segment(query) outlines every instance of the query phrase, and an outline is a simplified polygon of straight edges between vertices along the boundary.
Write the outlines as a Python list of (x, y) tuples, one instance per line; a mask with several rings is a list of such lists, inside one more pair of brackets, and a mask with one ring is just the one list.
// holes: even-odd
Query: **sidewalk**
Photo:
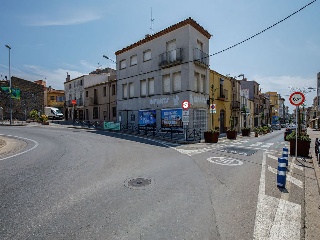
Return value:
[(306, 159), (304, 171), (305, 171), (305, 214), (304, 218), (305, 222), (304, 221), (305, 227), (305, 240), (312, 240), (319, 239), (320, 233), (320, 190), (319, 186), (320, 182), (320, 166), (317, 161), (314, 150), (315, 144), (315, 139), (316, 137), (320, 138), (320, 131), (316, 131), (312, 129), (308, 128), (307, 132), (311, 139), (310, 151), (312, 158), (310, 159)]

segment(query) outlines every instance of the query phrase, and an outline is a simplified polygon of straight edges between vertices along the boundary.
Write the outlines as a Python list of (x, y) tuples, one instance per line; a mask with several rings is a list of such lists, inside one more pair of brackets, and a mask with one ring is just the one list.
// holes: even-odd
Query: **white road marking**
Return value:
[(0, 159), (0, 161), (14, 157), (28, 152), (31, 151), (37, 147), (38, 147), (39, 143), (37, 141), (30, 139), (16, 136), (8, 135), (0, 134), (0, 135), (5, 136), (11, 136), (19, 139), (28, 140), (33, 142), (36, 144), (33, 147), (27, 150), (13, 155)]
[(232, 166), (238, 166), (243, 164), (243, 162), (239, 160), (231, 158), (221, 157), (211, 157), (207, 159), (209, 162), (221, 165)]
[[(303, 182), (293, 177), (288, 173), (286, 175), (286, 180), (289, 181), (297, 186), (301, 188), (303, 188)], [(277, 174), (277, 169), (273, 168), (270, 166), (268, 166), (268, 170), (273, 173), (276, 174)]]
[[(300, 166), (294, 163), (289, 163), (289, 167), (290, 166), (299, 170), (303, 171), (303, 167)], [(278, 157), (268, 154), (268, 157), (274, 160), (277, 160), (278, 162)]]
[(255, 223), (254, 229), (254, 233), (253, 238), (259, 240), (276, 240), (289, 239), (296, 240), (300, 239), (301, 210), (301, 206), (297, 204), (289, 202), (285, 200), (272, 197), (265, 195), (265, 190), (266, 153), (264, 151), (263, 155), (259, 189)]

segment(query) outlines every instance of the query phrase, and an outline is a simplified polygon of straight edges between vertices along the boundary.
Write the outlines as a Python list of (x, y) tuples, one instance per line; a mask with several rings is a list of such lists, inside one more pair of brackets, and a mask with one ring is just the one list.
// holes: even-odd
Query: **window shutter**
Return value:
[(133, 83), (129, 83), (129, 96), (130, 98), (134, 97), (134, 87)]
[(149, 95), (154, 95), (154, 78), (150, 78), (148, 81), (148, 85)]
[(170, 91), (170, 75), (167, 75), (163, 76), (163, 93), (169, 93)]
[(128, 94), (127, 88), (127, 84), (123, 84), (123, 98), (127, 98), (127, 92)]
[(179, 71), (178, 73), (174, 73), (173, 76), (173, 91), (181, 91), (181, 74)]
[(141, 96), (146, 96), (147, 89), (145, 88), (147, 87), (146, 84), (146, 80), (141, 80), (140, 93)]

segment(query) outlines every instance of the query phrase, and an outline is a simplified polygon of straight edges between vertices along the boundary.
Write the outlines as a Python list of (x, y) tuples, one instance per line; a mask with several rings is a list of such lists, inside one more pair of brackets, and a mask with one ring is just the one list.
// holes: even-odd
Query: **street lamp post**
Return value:
[(7, 47), (9, 51), (9, 85), (10, 83), (9, 87), (10, 91), (9, 93), (10, 103), (10, 125), (12, 125), (12, 100), (11, 96), (12, 92), (11, 94), (12, 89), (11, 74), (11, 66), (10, 68), (11, 58), (10, 53), (11, 47), (9, 45), (5, 45), (6, 49)]

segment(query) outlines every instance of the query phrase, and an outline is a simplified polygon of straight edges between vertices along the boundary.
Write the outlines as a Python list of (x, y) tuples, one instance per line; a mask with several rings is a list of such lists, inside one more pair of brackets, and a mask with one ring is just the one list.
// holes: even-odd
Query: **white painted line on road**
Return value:
[(287, 201), (283, 199), (280, 199), (276, 215), (275, 216), (274, 223), (271, 229), (270, 234), (270, 239), (278, 239), (299, 240), (300, 238), (300, 228), (301, 210), (301, 206), (297, 204), (290, 202)]
[[(303, 171), (303, 167), (302, 167), (298, 165), (293, 163), (289, 163), (289, 167), (290, 166), (299, 170)], [(274, 160), (277, 160), (278, 162), (278, 157), (268, 154), (268, 157)]]
[[(293, 177), (287, 173), (286, 177), (287, 181), (289, 181), (297, 186), (301, 188), (303, 188), (303, 182)], [(276, 174), (277, 174), (277, 169), (273, 168), (270, 166), (268, 166), (268, 170), (273, 173)]]
[(36, 141), (31, 139), (15, 136), (9, 135), (5, 135), (1, 134), (0, 135), (5, 136), (11, 136), (19, 139), (28, 140), (33, 142), (36, 144), (33, 147), (27, 150), (13, 155), (0, 159), (0, 161), (14, 157), (28, 152), (31, 151), (37, 147), (38, 147), (39, 143)]
[(259, 189), (255, 223), (254, 230), (253, 239), (260, 240), (276, 240), (289, 239), (291, 240), (300, 239), (300, 232), (301, 206), (297, 204), (291, 203), (287, 201), (269, 196), (265, 195), (265, 186), (266, 182), (265, 178), (266, 164), (266, 154), (264, 151), (263, 155)]

